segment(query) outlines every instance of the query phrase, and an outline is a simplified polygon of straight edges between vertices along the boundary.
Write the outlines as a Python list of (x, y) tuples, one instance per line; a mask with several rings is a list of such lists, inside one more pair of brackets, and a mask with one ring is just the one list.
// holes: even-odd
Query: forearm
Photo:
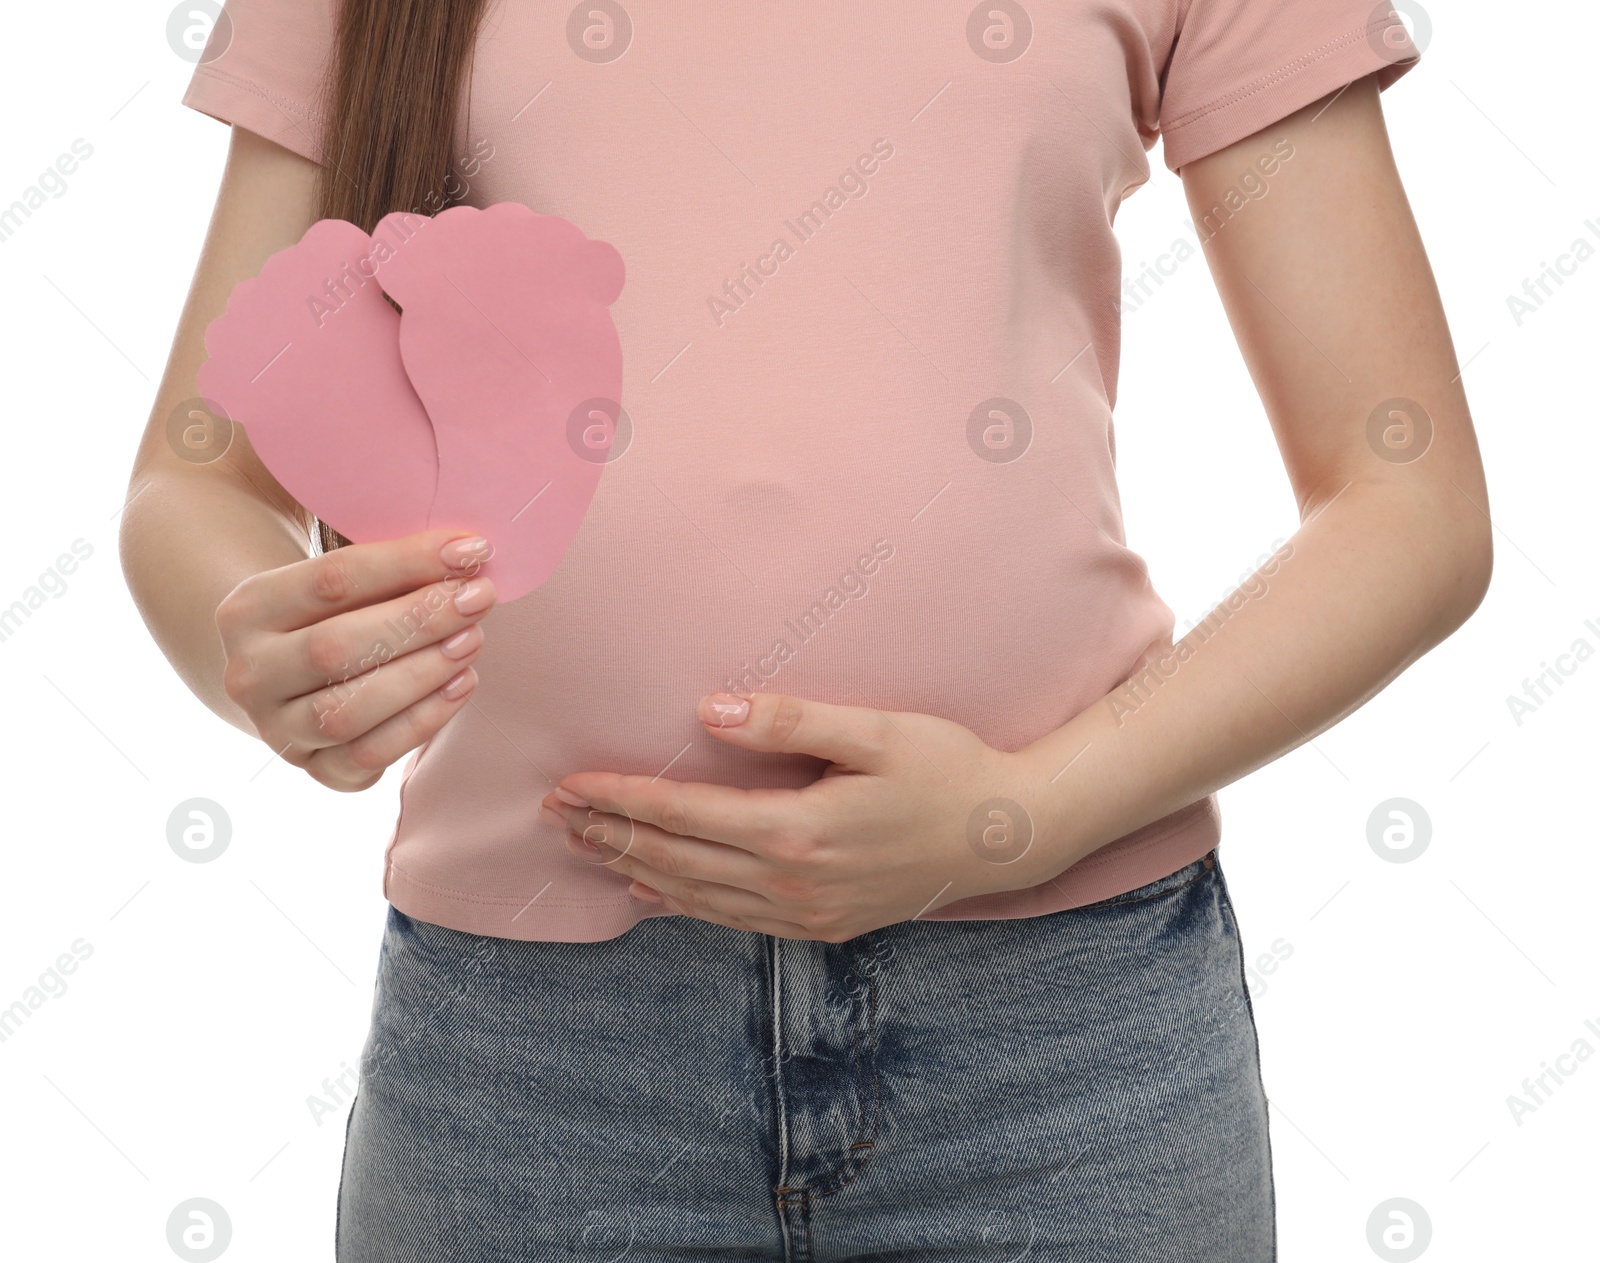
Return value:
[(138, 609), (154, 639), (187, 686), (215, 713), (253, 737), (256, 729), (223, 688), (224, 657), (214, 618), (221, 599), (247, 576), (298, 561), (309, 555), (309, 538), (291, 510), (268, 500), (266, 491), (251, 487), (243, 472), (221, 461), (205, 466), (158, 465), (134, 474), (121, 522), (120, 546), (123, 571)]
[(1017, 753), (1030, 814), (1051, 876), (1119, 837), (1182, 808), (1308, 741), (1370, 699), (1405, 668), (1452, 632), (1476, 608), (1487, 584), (1490, 552), (1488, 518), (1451, 486), (1428, 497), (1381, 485), (1350, 485), (1306, 521), (1271, 561), (1159, 660), (1055, 731)]

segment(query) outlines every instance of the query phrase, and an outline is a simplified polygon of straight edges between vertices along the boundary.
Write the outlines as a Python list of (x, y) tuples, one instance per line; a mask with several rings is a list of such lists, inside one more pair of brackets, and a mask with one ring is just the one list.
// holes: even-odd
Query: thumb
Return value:
[(885, 734), (891, 728), (881, 710), (829, 704), (781, 694), (758, 693), (743, 695), (718, 692), (700, 699), (699, 715), (705, 729), (720, 740), (752, 750), (813, 755), (856, 771), (875, 772), (886, 763)]

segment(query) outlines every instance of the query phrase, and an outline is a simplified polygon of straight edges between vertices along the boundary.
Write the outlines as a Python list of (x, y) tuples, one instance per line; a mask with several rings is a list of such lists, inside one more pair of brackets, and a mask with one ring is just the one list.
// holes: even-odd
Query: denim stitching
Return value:
[[(1220, 875), (1221, 902), (1224, 912), (1232, 923), (1239, 969), (1239, 980), (1251, 1031), (1257, 1071), (1262, 1081), (1263, 1102), (1269, 1102), (1265, 1087), (1265, 1074), (1261, 1063), (1259, 1032), (1255, 1017), (1244, 956), (1243, 938), (1236, 911), (1228, 891), (1225, 877)], [(1271, 1228), (1271, 1263), (1277, 1263), (1279, 1255), (1278, 1242), (1276, 1184), (1273, 1170), (1271, 1132), (1270, 1125), (1264, 1129), (1267, 1151), (1265, 1164), (1268, 1186), (1269, 1217)]]
[(880, 1118), (880, 1102), (876, 1055), (878, 992), (876, 973), (869, 975), (869, 1032), (870, 1062), (872, 1070), (872, 1106), (870, 1118), (871, 1130), (866, 1140), (852, 1144), (849, 1155), (833, 1169), (821, 1176), (815, 1185), (807, 1186), (801, 1193), (809, 1207), (809, 1197), (821, 1197), (838, 1192), (854, 1180), (866, 1167), (877, 1138)]
[(342, 1193), (345, 1182), (346, 1166), (348, 1162), (349, 1140), (356, 1104), (359, 1098), (360, 1090), (358, 1082), (357, 1092), (352, 1099), (352, 1105), (347, 1117), (344, 1145), (345, 1156), (342, 1160), (340, 1175), (335, 1199), (334, 1252), (336, 1263), (339, 1256), (340, 1226), (342, 1215)]
[[(859, 1125), (863, 1130), (867, 1124), (868, 1113), (862, 1066), (862, 1053), (860, 1035), (860, 1024), (852, 1011), (851, 1031), (852, 1037), (852, 1069), (856, 1095)], [(866, 972), (862, 964), (863, 956), (858, 947), (854, 951), (854, 968)], [(861, 937), (871, 942), (870, 933)]]

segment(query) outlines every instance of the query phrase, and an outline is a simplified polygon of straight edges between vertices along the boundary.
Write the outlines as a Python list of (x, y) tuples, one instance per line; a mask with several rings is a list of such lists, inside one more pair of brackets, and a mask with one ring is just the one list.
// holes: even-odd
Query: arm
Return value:
[[(1226, 222), (1205, 245), (1209, 266), (1284, 460), (1302, 520), (1280, 564), (1217, 622), (1202, 623), (1176, 646), (1178, 666), (1168, 678), (1150, 673), (1131, 714), (1126, 693), (1117, 693), (1021, 752), (1046, 781), (1082, 751), (1046, 802), (1043, 828), (1069, 857), (1087, 853), (1278, 758), (1350, 714), (1465, 621), (1485, 594), (1493, 557), (1484, 475), (1439, 295), (1391, 154), (1375, 84), (1369, 77), (1266, 130), (1183, 168), (1180, 174), (1196, 222), (1279, 136), (1292, 142), (1296, 157), (1275, 176), (1270, 194)], [(1398, 397), (1418, 401), (1431, 419), (1432, 438), (1423, 455), (1402, 463), (1381, 458), (1369, 442), (1369, 417), (1378, 404)]]
[(222, 313), (234, 284), (257, 273), (269, 255), (296, 242), (314, 219), (316, 164), (245, 129), (235, 127), (213, 216), (131, 475), (120, 531), (121, 560), (128, 585), (148, 629), (187, 686), (214, 712), (253, 737), (256, 728), (223, 688), (224, 658), (213, 615), (223, 598), (245, 577), (308, 557), (310, 517), (277, 482), (253, 452), (242, 430), (236, 429), (224, 456), (203, 463), (179, 457), (167, 440), (168, 415), (199, 394), (195, 377), (206, 356), (203, 333), (211, 320)]
[[(1149, 672), (1131, 695), (1121, 687), (1020, 752), (994, 751), (964, 727), (934, 716), (831, 705), (779, 694), (704, 698), (700, 718), (711, 736), (751, 750), (816, 754), (832, 764), (817, 782), (798, 790), (747, 790), (587, 771), (565, 777), (543, 806), (572, 830), (572, 851), (634, 878), (634, 894), (706, 920), (786, 936), (840, 941), (973, 895), (1038, 886), (1114, 840), (1202, 798), (1307, 741), (1361, 705), (1470, 616), (1487, 589), (1493, 555), (1483, 473), (1440, 300), (1389, 150), (1375, 83), (1369, 77), (1224, 150), (1187, 165), (1181, 173), (1197, 221), (1258, 156), (1286, 137), (1297, 155), (1276, 174), (1271, 193), (1230, 218), (1205, 248), (1233, 330), (1265, 406), (1301, 513), (1302, 527), (1248, 587), (1176, 645), (1165, 675)], [(1018, 802), (1033, 820), (1032, 846), (1009, 862), (989, 862), (967, 845), (973, 809), (999, 796)], [(1369, 441), (1369, 419), (1380, 404), (1400, 397), (1421, 403), (1431, 421), (1431, 440), (1419, 457), (1386, 460)]]
[[(196, 398), (206, 327), (224, 308), (235, 283), (258, 273), (269, 255), (296, 243), (316, 217), (316, 164), (243, 128), (234, 127), (221, 190), (152, 413), (136, 457), (121, 526), (121, 559), (130, 590), (151, 633), (186, 684), (212, 710), (327, 787), (358, 791), (376, 784), (387, 766), (430, 738), (468, 701), (477, 677), (472, 666), (484, 642), (481, 623), (497, 599), (491, 580), (474, 577), (489, 548), (460, 530), (430, 529), (394, 539), (353, 544), (326, 556), (310, 556), (310, 516), (268, 472), (237, 425), (219, 456), (186, 460), (168, 438), (168, 417)], [(395, 627), (411, 628), (397, 645)]]

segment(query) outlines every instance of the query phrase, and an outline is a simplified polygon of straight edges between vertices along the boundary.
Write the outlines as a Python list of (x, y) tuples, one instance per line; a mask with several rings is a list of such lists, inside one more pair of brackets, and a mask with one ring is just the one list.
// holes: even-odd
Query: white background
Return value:
[[(117, 560), (118, 518), (131, 463), (207, 222), (226, 147), (226, 127), (178, 105), (192, 68), (168, 48), (165, 3), (101, 0), (65, 16), (50, 5), (11, 5), (6, 16), (0, 205), (8, 204), (80, 136), (94, 153), (1, 249), (6, 539), (0, 606), (11, 603), (80, 537), (93, 554), (0, 650), (10, 809), (0, 1008), (10, 1005), (80, 938), (93, 952), (0, 1048), (1, 1167), (10, 1258), (167, 1260), (166, 1216), (190, 1196), (215, 1199), (234, 1224), (227, 1260), (328, 1259), (347, 1093), (318, 1125), (306, 1102), (360, 1057), (385, 906), (378, 885), (399, 771), (362, 796), (327, 792), (195, 702), (152, 643), (128, 596)], [(1423, 64), (1383, 96), (1396, 152), (1448, 309), (1487, 468), (1498, 537), (1494, 585), (1476, 617), (1373, 702), (1318, 740), (1223, 792), (1224, 863), (1252, 960), (1280, 939), (1290, 953), (1254, 986), (1272, 1125), (1283, 1259), (1297, 1262), (1370, 1259), (1367, 1218), (1387, 1198), (1411, 1198), (1433, 1224), (1427, 1260), (1600, 1260), (1593, 1207), (1600, 1056), (1587, 1061), (1518, 1125), (1506, 1100), (1581, 1038), (1600, 1051), (1600, 971), (1596, 967), (1595, 707), (1600, 661), (1590, 660), (1519, 726), (1505, 700), (1580, 638), (1600, 650), (1600, 591), (1594, 557), (1595, 397), (1600, 261), (1591, 261), (1518, 327), (1506, 299), (1580, 237), (1600, 246), (1600, 182), (1593, 159), (1594, 6), (1531, 11), (1465, 0), (1435, 7)], [(1197, 255), (1126, 321), (1117, 446), (1129, 536), (1186, 631), (1297, 522), (1287, 480), (1203, 262)], [(1189, 232), (1182, 189), (1154, 151), (1152, 180), (1123, 206), (1117, 225), (1129, 274)], [(209, 864), (183, 863), (166, 844), (168, 813), (192, 796), (223, 803), (235, 829), (227, 854)], [(1433, 825), (1431, 846), (1414, 862), (1386, 863), (1367, 843), (1369, 813), (1393, 796), (1420, 803)]]

